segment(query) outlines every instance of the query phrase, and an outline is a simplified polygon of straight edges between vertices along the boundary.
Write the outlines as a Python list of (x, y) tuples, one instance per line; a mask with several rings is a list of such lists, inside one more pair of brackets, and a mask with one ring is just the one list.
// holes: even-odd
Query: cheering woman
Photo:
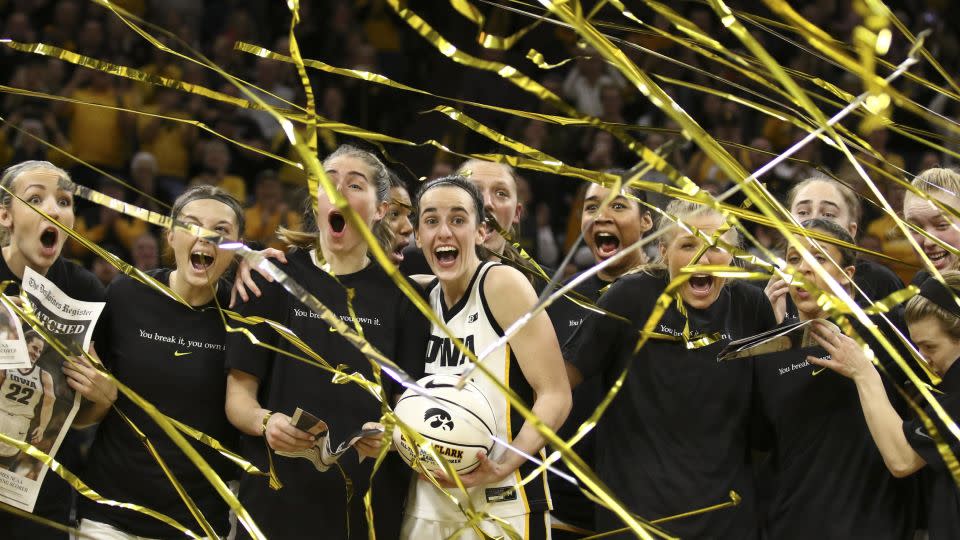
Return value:
[[(104, 288), (93, 274), (76, 264), (60, 257), (67, 235), (33, 209), (28, 204), (42, 210), (65, 227), (72, 227), (75, 218), (73, 192), (74, 186), (68, 174), (63, 170), (46, 161), (25, 161), (7, 168), (0, 179), (0, 228), (5, 234), (0, 260), (0, 281), (14, 281), (4, 292), (8, 295), (19, 294), (19, 284), (27, 267), (43, 275), (70, 297), (85, 301), (103, 301)], [(33, 513), (60, 523), (66, 523), (69, 519), (72, 488), (58, 475), (46, 474)], [(67, 534), (2, 511), (0, 515), (0, 531), (4, 531), (4, 537), (19, 540), (51, 539), (66, 540)], [(76, 471), (80, 463), (80, 436), (71, 432), (66, 436), (57, 453), (57, 460), (68, 469)], [(63, 373), (50, 373), (53, 378), (63, 380)], [(82, 407), (91, 406), (88, 401)]]
[[(335, 385), (330, 372), (257, 345), (240, 333), (231, 333), (227, 341), (228, 382), (226, 408), (229, 419), (245, 436), (242, 445), (245, 455), (261, 468), (269, 467), (266, 451), (296, 452), (311, 447), (315, 442), (311, 434), (293, 427), (291, 417), (299, 407), (326, 422), (334, 446), (367, 423), (381, 418), (381, 403), (365, 389), (353, 383)], [(422, 371), (428, 323), (368, 254), (368, 245), (322, 190), (318, 193), (315, 231), (285, 231), (285, 237), (295, 248), (288, 252), (283, 270), (352, 328), (359, 324), (365, 339), (417, 379)], [(283, 488), (274, 492), (262, 478), (242, 478), (239, 498), (269, 538), (297, 538), (309, 531), (320, 531), (329, 538), (366, 538), (368, 530), (361, 496), (368, 490), (372, 461), (360, 462), (352, 452), (338, 461), (343, 473), (351, 480), (354, 497), (348, 498), (348, 484), (336, 469), (320, 474), (307, 459), (271, 456)], [(365, 356), (335, 331), (313, 310), (275, 283), (256, 278), (262, 294), (237, 307), (241, 315), (265, 317), (290, 329), (318, 355), (349, 373), (358, 373), (372, 382), (373, 370)], [(370, 227), (384, 216), (390, 184), (387, 169), (374, 154), (344, 144), (322, 162), (327, 175), (360, 218)], [(399, 530), (402, 501), (411, 471), (393, 454), (374, 477), (373, 506), (376, 531), (387, 536)], [(300, 356), (302, 351), (265, 325), (252, 325), (249, 329), (263, 342)], [(377, 454), (381, 438), (362, 439), (356, 447), (364, 456)], [(391, 397), (389, 380), (384, 393)], [(348, 288), (354, 292), (348, 304)]]
[[(100, 359), (113, 375), (166, 415), (213, 437), (232, 449), (238, 436), (223, 412), (226, 384), (224, 373), (226, 330), (217, 306), (228, 304), (230, 284), (220, 279), (234, 259), (233, 253), (177, 227), (168, 232), (167, 239), (175, 264), (173, 269), (157, 269), (148, 273), (187, 302), (187, 306), (132, 278), (121, 275), (107, 289), (107, 305), (96, 329), (96, 346)], [(95, 402), (81, 421), (101, 423), (89, 456), (85, 480), (100, 494), (111, 499), (143, 505), (171, 517), (194, 531), (202, 531), (162, 470), (136, 434), (119, 413), (109, 407), (115, 399), (117, 408), (144, 433), (220, 537), (229, 533), (228, 507), (199, 470), (140, 407), (113, 389), (86, 384), (85, 374), (76, 369), (67, 373), (83, 396)], [(225, 192), (213, 186), (195, 186), (174, 201), (171, 219), (219, 233), (225, 241), (237, 241), (244, 225), (244, 213), (238, 202)], [(95, 537), (129, 537), (174, 538), (183, 534), (162, 521), (122, 508), (98, 504), (85, 499), (80, 502), (81, 531)], [(225, 480), (234, 477), (236, 468), (207, 446), (196, 444), (197, 450)], [(105, 392), (110, 399), (100, 399)]]
[[(521, 272), (501, 264), (480, 261), (477, 250), (488, 236), (483, 220), (483, 200), (476, 186), (462, 177), (452, 176), (428, 182), (416, 196), (417, 244), (421, 248), (435, 277), (424, 277), (431, 306), (455, 336), (471, 336), (477, 354), (503, 336), (505, 330), (536, 304), (536, 294)], [(460, 506), (467, 503), (504, 521), (522, 538), (549, 538), (549, 496), (544, 473), (523, 486), (520, 482), (535, 466), (513, 450), (497, 446), (489, 456), (479, 453), (480, 464), (476, 471), (460, 476), (469, 494), (469, 500), (456, 488), (449, 489), (462, 503), (456, 505), (425, 478), (414, 479), (401, 533), (403, 539), (446, 538), (460, 534), (459, 538), (481, 538), (477, 528), (491, 535), (506, 535), (500, 522), (488, 518), (470, 529)], [(570, 389), (565, 376), (557, 338), (546, 314), (538, 315), (510, 340), (481, 360), (499, 381), (513, 389), (547, 427), (558, 429), (570, 408)], [(497, 416), (498, 436), (529, 456), (541, 451), (544, 441), (534, 427), (515, 412), (506, 397), (487, 376), (477, 373), (472, 379), (486, 395)], [(423, 368), (427, 374), (460, 374), (470, 365), (463, 354), (454, 363), (437, 353), (451, 346), (448, 336), (435, 324)]]
[[(650, 519), (665, 517), (728, 501), (730, 491), (736, 491), (743, 499), (738, 507), (678, 520), (663, 526), (669, 533), (686, 538), (753, 538), (757, 531), (749, 456), (748, 433), (752, 385), (752, 361), (717, 363), (717, 354), (728, 341), (757, 334), (775, 327), (774, 315), (761, 290), (753, 286), (704, 273), (695, 273), (676, 291), (680, 299), (671, 301), (655, 329), (656, 333), (639, 351), (635, 351), (641, 330), (667, 286), (687, 265), (731, 265), (733, 256), (719, 247), (705, 247), (704, 238), (664, 217), (660, 226), (668, 229), (660, 243), (661, 263), (636, 274), (620, 277), (599, 300), (599, 307), (632, 320), (630, 326), (593, 313), (587, 317), (570, 341), (569, 370), (572, 385), (599, 374), (606, 389), (627, 369), (624, 385), (596, 428), (596, 473), (631, 511)], [(672, 201), (665, 212), (710, 238), (717, 233), (729, 244), (736, 244), (736, 230), (718, 231), (724, 224), (723, 216), (707, 208), (681, 201)], [(598, 509), (597, 526), (601, 533), (624, 526), (613, 513)]]

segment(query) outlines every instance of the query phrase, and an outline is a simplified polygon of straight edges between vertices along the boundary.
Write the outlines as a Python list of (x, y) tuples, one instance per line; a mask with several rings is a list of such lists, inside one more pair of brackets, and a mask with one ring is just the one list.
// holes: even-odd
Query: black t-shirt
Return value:
[[(47, 271), (45, 277), (72, 298), (84, 301), (103, 301), (105, 296), (104, 287), (94, 275), (74, 262), (59, 257)], [(48, 471), (44, 478), (34, 510), (34, 514), (63, 523), (69, 520), (73, 488), (55, 473)], [(0, 531), (4, 531), (4, 537), (19, 540), (51, 539), (64, 540), (68, 539), (68, 534), (32, 522), (5, 512), (0, 512)], [(76, 473), (82, 464), (81, 450), (86, 434), (70, 429), (61, 444), (55, 457), (64, 467)], [(0, 281), (11, 280), (17, 282), (8, 286), (3, 292), (7, 295), (15, 295), (20, 293), (19, 284), (21, 280), (12, 272), (4, 259), (0, 255)], [(50, 373), (52, 377), (63, 378), (62, 372)]]
[[(757, 533), (748, 439), (752, 383), (752, 360), (719, 363), (716, 356), (727, 342), (769, 330), (776, 325), (770, 304), (760, 289), (741, 282), (729, 282), (712, 305), (703, 310), (688, 308), (690, 335), (720, 333), (720, 339), (709, 345), (689, 350), (681, 339), (651, 339), (634, 355), (640, 332), (669, 280), (664, 273), (623, 276), (601, 298), (598, 306), (629, 318), (631, 327), (591, 314), (577, 330), (574, 363), (586, 379), (598, 373), (607, 389), (627, 366), (629, 370), (621, 390), (597, 426), (596, 472), (631, 511), (651, 520), (725, 502), (733, 489), (743, 498), (739, 506), (664, 524), (664, 530), (684, 538), (754, 538)], [(654, 331), (679, 338), (684, 327), (684, 320), (672, 302)], [(597, 526), (602, 532), (622, 526), (614, 514), (598, 509)]]
[(855, 283), (863, 290), (867, 298), (874, 302), (881, 300), (904, 287), (903, 283), (897, 275), (886, 266), (868, 259), (858, 258), (854, 278)]
[[(930, 540), (956, 539), (960, 537), (960, 491), (931, 437), (919, 418), (914, 418), (903, 423), (903, 430), (908, 442), (913, 448), (927, 463), (925, 479), (928, 492), (926, 499), (928, 508), (927, 525)], [(960, 418), (960, 361), (956, 361), (942, 378), (941, 384), (937, 388), (943, 395), (934, 394), (950, 418), (956, 421)], [(960, 456), (960, 443), (931, 409), (926, 406), (925, 411), (934, 423), (939, 433), (955, 456)]]
[[(553, 504), (552, 514), (565, 523), (589, 530), (594, 530), (594, 503), (585, 497), (578, 487), (551, 473), (548, 473)], [(604, 395), (600, 377), (592, 377), (582, 382), (574, 391), (572, 408), (565, 422), (557, 432), (560, 437), (567, 440), (575, 434), (577, 429), (593, 412)], [(562, 296), (550, 306), (547, 311), (560, 343), (566, 352), (569, 348), (568, 340), (591, 311)], [(577, 293), (594, 304), (601, 295), (601, 290), (611, 284), (595, 274), (573, 289), (570, 294)], [(595, 431), (592, 431), (573, 448), (585, 462), (592, 467), (594, 463), (594, 445)], [(554, 465), (563, 471), (569, 471), (563, 462), (558, 462)], [(565, 360), (573, 360), (565, 354)]]
[[(229, 449), (237, 448), (237, 433), (227, 420), (224, 409), (226, 384), (225, 365), (225, 327), (214, 301), (192, 310), (129, 277), (121, 276), (108, 287), (106, 308), (97, 327), (96, 346), (102, 362), (118, 379), (164, 414), (212, 437)], [(87, 464), (85, 479), (94, 490), (107, 498), (143, 505), (175, 519), (193, 531), (202, 534), (202, 530), (158, 464), (128, 424), (114, 411), (110, 411), (100, 424)], [(227, 505), (197, 468), (144, 410), (120, 393), (116, 406), (144, 433), (218, 534), (226, 535), (229, 530)], [(103, 505), (85, 499), (80, 502), (80, 517), (109, 524), (134, 535), (155, 538), (182, 538), (182, 533), (161, 521), (126, 509)], [(188, 438), (204, 458), (225, 481), (236, 477), (238, 469), (214, 450)], [(218, 288), (220, 306), (229, 305), (230, 285), (223, 281)], [(169, 285), (170, 269), (149, 272), (159, 282)]]
[[(416, 379), (422, 376), (429, 323), (375, 263), (353, 274), (337, 276), (340, 282), (315, 266), (308, 251), (290, 251), (284, 271), (351, 327), (353, 320), (348, 309), (345, 287), (354, 289), (353, 307), (367, 340)], [(291, 415), (298, 406), (327, 422), (334, 445), (362, 427), (363, 423), (380, 419), (382, 405), (364, 389), (353, 383), (333, 384), (332, 373), (250, 343), (246, 337), (236, 332), (228, 335), (227, 366), (253, 375), (260, 379), (259, 401), (262, 407)], [(273, 460), (284, 489), (274, 492), (263, 478), (242, 478), (239, 498), (265, 534), (271, 538), (295, 538), (316, 530), (331, 538), (347, 538), (347, 513), (345, 481), (335, 468), (321, 474), (305, 459), (274, 456)], [(343, 364), (372, 381), (370, 362), (344, 338), (332, 330), (321, 318), (277, 284), (258, 279), (263, 295), (237, 307), (240, 314), (262, 316), (284, 325), (333, 366)], [(392, 452), (377, 474), (372, 491), (377, 531), (388, 536), (398, 531), (411, 470)], [(350, 451), (338, 461), (353, 484), (354, 497), (349, 506), (350, 535), (359, 539), (367, 536), (362, 497), (368, 486), (372, 460), (358, 464), (356, 452)], [(268, 466), (264, 438), (243, 436), (242, 446), (245, 456), (263, 470)], [(263, 325), (249, 327), (261, 341), (302, 356), (302, 352)]]
[[(826, 353), (820, 346), (756, 357), (754, 362), (755, 396), (761, 428), (753, 431), (755, 443), (771, 450), (774, 489), (772, 499), (767, 506), (766, 537), (778, 539), (834, 538), (839, 539), (912, 539), (915, 514), (915, 482), (911, 479), (898, 480), (889, 473), (868, 429), (854, 382), (830, 370), (817, 368), (806, 361), (807, 356), (823, 357)], [(884, 365), (890, 366), (892, 360), (861, 325), (854, 323), (855, 329), (867, 342)], [(895, 324), (901, 320), (895, 310), (887, 315)], [(892, 331), (886, 333), (890, 342), (898, 342)], [(882, 330), (887, 323), (875, 321)], [(892, 387), (887, 395), (896, 396)]]

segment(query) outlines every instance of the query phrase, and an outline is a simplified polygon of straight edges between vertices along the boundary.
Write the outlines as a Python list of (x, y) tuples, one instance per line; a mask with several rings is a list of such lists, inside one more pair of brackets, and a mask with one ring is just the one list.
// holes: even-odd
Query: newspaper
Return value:
[(17, 368), (26, 369), (32, 367), (31, 361), (24, 336), (24, 332), (16, 315), (10, 307), (5, 304), (0, 304), (0, 370)]
[(818, 346), (811, 330), (814, 320), (824, 324), (834, 333), (839, 334), (840, 330), (836, 325), (826, 319), (812, 319), (778, 327), (772, 330), (753, 336), (730, 342), (718, 355), (718, 361), (730, 360), (780, 352), (792, 349), (799, 349)]
[[(62, 371), (63, 357), (46, 342), (24, 321), (21, 328), (29, 363), (27, 367), (0, 371), (0, 430), (9, 437), (28, 442), (54, 458), (79, 408), (81, 397), (70, 388)], [(104, 302), (83, 302), (70, 298), (43, 276), (27, 268), (24, 274), (21, 286), (45, 331), (55, 336), (72, 352), (79, 355), (81, 350), (89, 347), (94, 326), (104, 307)], [(0, 442), (0, 501), (28, 512), (32, 512), (48, 467), (14, 447)]]
[[(301, 430), (316, 436), (316, 440), (313, 446), (304, 450), (293, 452), (275, 452), (279, 455), (287, 457), (297, 457), (309, 460), (319, 472), (325, 472), (350, 448), (354, 446), (359, 439), (384, 433), (384, 427), (357, 430), (335, 448), (331, 448), (329, 430), (326, 423), (308, 412), (298, 407), (291, 418), (291, 425)], [(363, 456), (359, 456), (362, 462)]]

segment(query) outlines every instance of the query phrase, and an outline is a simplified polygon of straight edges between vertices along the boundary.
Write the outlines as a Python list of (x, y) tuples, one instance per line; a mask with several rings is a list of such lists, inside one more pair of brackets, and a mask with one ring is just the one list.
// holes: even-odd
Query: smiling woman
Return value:
[[(175, 268), (151, 270), (148, 274), (189, 303), (189, 307), (125, 275), (113, 281), (107, 291), (107, 305), (97, 325), (95, 339), (101, 361), (118, 379), (169, 416), (199, 430), (233, 449), (238, 437), (222, 409), (225, 398), (225, 329), (217, 306), (228, 304), (230, 286), (220, 278), (233, 261), (235, 255), (178, 227), (166, 235), (174, 256)], [(229, 532), (228, 507), (198, 470), (141, 408), (122, 395), (118, 397), (116, 388), (88, 364), (65, 369), (72, 387), (92, 403), (77, 416), (77, 424), (101, 422), (87, 464), (85, 481), (105, 497), (141, 504), (172, 517), (194, 531), (201, 528), (163, 474), (138, 437), (123, 420), (123, 414), (144, 432), (220, 536)], [(207, 185), (189, 189), (174, 202), (171, 218), (180, 223), (195, 225), (220, 234), (225, 241), (238, 241), (245, 214), (237, 201), (221, 189)], [(121, 533), (142, 537), (161, 538), (175, 533), (164, 523), (122, 508), (100, 505), (83, 498), (79, 505), (82, 532), (96, 538)], [(197, 444), (198, 453), (225, 479), (236, 478), (236, 468), (211, 448)]]
[[(27, 266), (43, 275), (72, 298), (87, 301), (103, 301), (104, 287), (93, 274), (76, 264), (59, 257), (67, 235), (35, 210), (41, 210), (65, 227), (72, 227), (74, 222), (73, 185), (67, 172), (46, 161), (27, 161), (8, 167), (0, 178), (0, 227), (4, 235), (0, 261), (0, 281), (11, 281), (3, 293), (16, 296), (20, 291), (19, 283)], [(49, 474), (44, 477), (34, 514), (62, 523), (69, 519), (69, 506), (62, 502), (71, 498), (72, 488), (57, 475)], [(14, 538), (63, 539), (66, 535), (27, 520), (19, 519), (8, 513), (0, 513), (0, 531)], [(81, 437), (70, 432), (58, 449), (57, 458), (67, 469), (76, 470), (80, 465)]]
[[(488, 350), (520, 316), (530, 311), (537, 301), (533, 288), (519, 271), (506, 265), (480, 261), (478, 249), (488, 237), (483, 219), (484, 199), (474, 180), (451, 176), (428, 182), (415, 197), (417, 242), (435, 276), (417, 277), (426, 287), (430, 305), (454, 335), (471, 344), (475, 353)], [(467, 488), (466, 495), (455, 489), (448, 490), (461, 502), (457, 504), (423, 477), (414, 480), (400, 535), (402, 539), (447, 538), (462, 532), (468, 521), (460, 506), (482, 509), (499, 519), (486, 519), (475, 525), (489, 535), (505, 535), (504, 521), (523, 538), (549, 538), (549, 494), (543, 474), (532, 475), (533, 480), (525, 484), (520, 481), (534, 471), (534, 464), (517, 453), (497, 445), (488, 456), (483, 450), (478, 453), (479, 467), (459, 478)], [(556, 336), (547, 314), (539, 314), (506, 343), (491, 351), (482, 362), (499, 382), (515, 391), (545, 425), (557, 430), (569, 411), (571, 397)], [(497, 436), (528, 456), (540, 453), (545, 442), (535, 428), (518, 414), (490, 376), (477, 376), (472, 379), (492, 406), (497, 419)], [(469, 366), (463, 354), (453, 363), (428, 352), (425, 363), (421, 356), (421, 369), (429, 374), (459, 375)], [(453, 346), (445, 331), (434, 324), (431, 330), (431, 346), (448, 348)], [(478, 537), (472, 532), (465, 537)]]

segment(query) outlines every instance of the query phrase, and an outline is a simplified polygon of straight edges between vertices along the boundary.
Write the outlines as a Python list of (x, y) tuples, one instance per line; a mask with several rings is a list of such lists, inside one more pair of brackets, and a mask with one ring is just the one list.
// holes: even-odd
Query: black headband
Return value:
[(925, 298), (954, 316), (960, 318), (960, 306), (955, 298), (960, 295), (960, 291), (957, 291), (943, 284), (931, 276), (921, 284), (919, 295)]

